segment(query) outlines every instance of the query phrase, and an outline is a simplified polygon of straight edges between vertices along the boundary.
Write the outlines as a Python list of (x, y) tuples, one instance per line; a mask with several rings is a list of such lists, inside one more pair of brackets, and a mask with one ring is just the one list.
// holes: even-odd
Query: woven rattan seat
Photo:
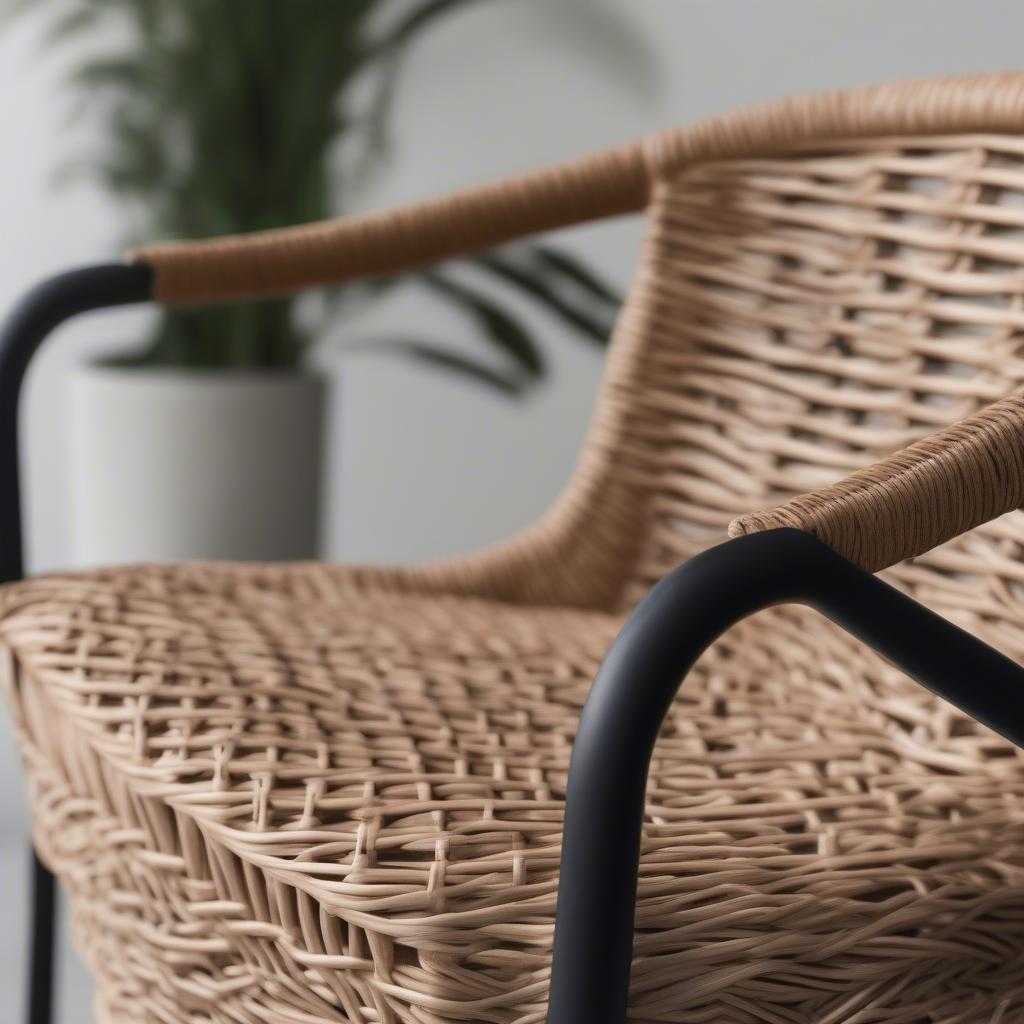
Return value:
[[(389, 592), (354, 585), (348, 573), (316, 567), (279, 570), (202, 567), (130, 569), (38, 579), (5, 590), (0, 635), (16, 656), (11, 691), (46, 822), (44, 853), (66, 882), (78, 937), (114, 1020), (201, 1019), (355, 1021), (368, 1007), (382, 1020), (518, 1020), (542, 1018), (546, 997), (564, 787), (573, 727), (599, 661), (620, 623), (620, 616)], [(637, 1020), (824, 1020), (839, 1007), (912, 1007), (938, 998), (950, 1015), (1000, 1001), (1019, 978), (1022, 895), (1007, 896), (1007, 874), (1021, 870), (1020, 766), (992, 736), (805, 612), (775, 609), (742, 625), (711, 653), (681, 695), (660, 740), (651, 776), (639, 903), (634, 1012)]]
[[(549, 514), (518, 537), (479, 554), (415, 570), (209, 564), (120, 568), (19, 581), (0, 589), (0, 663), (24, 749), (39, 850), (69, 893), (77, 940), (98, 980), (97, 1019), (130, 1024), (534, 1024), (545, 1020), (567, 769), (578, 717), (599, 662), (636, 601), (676, 565), (732, 535), (795, 525), (1020, 662), (1024, 654), (1024, 399), (1024, 74), (886, 86), (783, 102), (658, 135), (642, 143), (404, 210), (258, 236), (142, 249), (162, 303), (213, 302), (396, 271), (567, 223), (643, 209), (647, 236), (614, 340), (593, 426), (574, 478)], [(656, 747), (647, 791), (629, 1020), (646, 1024), (1007, 1024), (1024, 1019), (1024, 758), (1004, 739), (926, 691), (815, 611), (783, 605), (743, 621), (709, 649), (673, 705)]]
[[(237, 1004), (238, 1019), (342, 1019), (370, 1006), (388, 1020), (389, 1008), (490, 1007), (489, 1016), (517, 1013), (525, 980), (539, 1004), (550, 928), (523, 919), (553, 912), (560, 811), (572, 727), (598, 662), (616, 630), (616, 618), (594, 613), (498, 606), (480, 600), (402, 595), (353, 587), (346, 574), (314, 568), (278, 571), (207, 568), (130, 570), (43, 579), (6, 590), (1, 636), (16, 654), (15, 705), (27, 735), (40, 737), (27, 756), (44, 767), (38, 796), (49, 808), (47, 855), (67, 878), (82, 948), (101, 979), (116, 1019), (143, 1020)], [(318, 907), (352, 913), (351, 923), (321, 916)], [(330, 966), (327, 988), (305, 971)], [(485, 921), (492, 938), (482, 943), (475, 933)]]

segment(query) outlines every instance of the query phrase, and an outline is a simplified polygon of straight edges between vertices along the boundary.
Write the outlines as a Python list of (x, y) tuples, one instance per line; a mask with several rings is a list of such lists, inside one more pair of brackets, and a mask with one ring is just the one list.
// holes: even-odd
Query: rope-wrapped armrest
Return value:
[(946, 429), (932, 435), (836, 483), (804, 495), (774, 509), (741, 516), (731, 524), (729, 532), (732, 537), (783, 527), (794, 527), (814, 535), (838, 553), (872, 573), (922, 553), (1004, 513), (1024, 505), (1024, 393), (1015, 393)]
[(635, 144), (609, 150), (500, 181), (387, 210), (304, 225), (196, 241), (180, 241), (143, 246), (128, 255), (154, 269), (154, 298), (166, 305), (198, 305), (288, 294), (306, 288), (410, 271), (448, 258), (482, 250), (528, 235), (594, 219), (637, 211), (647, 203), (649, 175), (643, 148)]

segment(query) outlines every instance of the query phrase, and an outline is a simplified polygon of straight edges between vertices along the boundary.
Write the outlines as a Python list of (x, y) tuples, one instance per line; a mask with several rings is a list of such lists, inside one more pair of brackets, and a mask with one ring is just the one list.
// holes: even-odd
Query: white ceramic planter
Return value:
[(199, 371), (90, 365), (79, 369), (72, 381), (70, 428), (72, 555), (78, 567), (128, 562), (203, 559), (281, 560), (312, 558), (317, 552), (325, 384), (319, 377), (298, 373)]

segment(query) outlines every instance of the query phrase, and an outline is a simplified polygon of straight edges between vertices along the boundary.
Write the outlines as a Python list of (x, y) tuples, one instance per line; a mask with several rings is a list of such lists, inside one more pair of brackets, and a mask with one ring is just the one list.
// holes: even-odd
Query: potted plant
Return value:
[[(539, 304), (590, 340), (606, 340), (619, 298), (581, 262), (557, 248), (535, 245), (475, 257), (472, 279), (444, 268), (363, 288), (338, 290), (314, 304), (294, 299), (210, 309), (163, 311), (144, 344), (128, 353), (84, 365), (72, 385), (72, 484), (75, 559), (80, 563), (207, 558), (289, 559), (315, 556), (325, 384), (305, 367), (305, 356), (330, 322), (368, 293), (377, 298), (400, 286), (425, 288), (438, 300), (459, 311), (469, 326), (492, 344), (498, 362), (474, 361), (430, 340), (386, 339), (380, 344), (510, 395), (522, 394), (544, 375), (542, 351), (507, 301), (510, 291)], [(420, 35), (446, 15), (480, 0), (343, 0), (175, 0), (67, 0), (55, 5), (49, 40), (54, 44), (74, 39), (83, 47), (69, 85), (105, 125), (103, 150), (79, 162), (135, 216), (130, 239), (197, 238), (318, 220), (343, 210), (350, 178), (380, 159), (388, 108), (403, 54)]]

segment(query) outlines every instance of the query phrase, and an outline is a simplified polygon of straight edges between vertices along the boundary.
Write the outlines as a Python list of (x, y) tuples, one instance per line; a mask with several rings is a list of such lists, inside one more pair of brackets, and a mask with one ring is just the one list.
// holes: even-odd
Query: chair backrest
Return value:
[[(649, 223), (637, 272), (619, 322), (594, 422), (576, 474), (548, 516), (514, 542), (447, 572), (446, 582), (516, 600), (551, 600), (602, 607), (629, 605), (672, 566), (726, 535), (729, 520), (838, 479), (1024, 385), (1024, 72), (892, 84), (784, 100), (657, 135), (642, 142), (402, 210), (237, 238), (149, 247), (136, 254), (156, 268), (156, 296), (167, 303), (221, 301), (404, 269), (563, 224), (644, 209)], [(959, 604), (971, 585), (952, 576), (974, 573), (992, 593), (1010, 584), (1006, 563), (1024, 532), (1013, 514), (896, 573)]]
[[(647, 232), (636, 278), (624, 310), (582, 477), (600, 482), (589, 503), (599, 516), (617, 510), (617, 535), (633, 539), (619, 600), (629, 604), (671, 567), (726, 535), (727, 523), (738, 514), (775, 505), (848, 474), (1024, 385), (1024, 76), (1016, 74), (888, 86), (779, 103), (648, 140), (646, 152), (652, 176)], [(940, 553), (922, 558), (906, 578), (921, 580), (922, 566), (935, 566), (923, 583), (961, 605), (969, 585), (962, 580), (950, 590), (950, 557), (960, 573), (992, 572), (1024, 532), (1015, 512)]]

